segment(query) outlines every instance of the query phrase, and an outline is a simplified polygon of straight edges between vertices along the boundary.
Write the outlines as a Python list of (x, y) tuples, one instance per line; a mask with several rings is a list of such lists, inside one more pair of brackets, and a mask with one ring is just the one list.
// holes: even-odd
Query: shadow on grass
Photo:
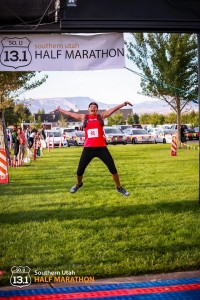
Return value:
[(79, 208), (74, 208), (70, 204), (70, 208), (66, 203), (66, 207), (62, 206), (62, 211), (60, 206), (56, 209), (50, 209), (54, 204), (50, 205), (42, 210), (32, 210), (7, 213), (0, 213), (0, 223), (5, 224), (20, 224), (34, 221), (35, 222), (42, 222), (52, 220), (64, 221), (65, 220), (100, 220), (106, 218), (114, 218), (116, 217), (121, 218), (125, 218), (130, 217), (136, 215), (147, 215), (156, 214), (160, 212), (165, 213), (174, 213), (174, 215), (181, 213), (188, 212), (195, 213), (199, 213), (200, 209), (198, 201), (192, 200), (183, 200), (185, 201), (169, 202), (161, 202), (154, 204), (127, 205), (122, 207), (116, 206), (107, 206), (103, 205)]
[[(62, 175), (60, 176), (55, 176), (55, 178), (47, 179), (45, 184), (42, 182), (41, 184), (40, 178), (35, 179), (34, 183), (27, 184), (26, 180), (23, 180), (17, 184), (11, 182), (9, 186), (3, 186), (1, 190), (1, 195), (12, 196), (14, 192), (14, 196), (22, 195), (24, 196), (32, 194), (33, 195), (39, 195), (43, 194), (45, 198), (45, 193), (57, 194), (58, 192), (69, 191), (71, 187), (76, 181), (73, 175), (67, 178)], [(152, 188), (156, 189), (156, 188), (160, 189), (161, 185), (161, 182), (147, 182), (143, 183), (142, 182), (138, 183), (134, 183), (134, 188), (141, 189)], [(113, 190), (113, 186), (111, 184), (111, 180), (110, 175), (105, 176), (105, 180), (101, 181), (98, 186), (99, 193), (106, 190)], [(169, 187), (172, 189), (177, 187), (177, 182), (163, 182), (165, 189)], [(88, 183), (93, 181), (96, 182), (96, 176), (95, 179), (92, 176), (87, 178)], [(89, 187), (86, 182), (84, 191), (89, 191)]]

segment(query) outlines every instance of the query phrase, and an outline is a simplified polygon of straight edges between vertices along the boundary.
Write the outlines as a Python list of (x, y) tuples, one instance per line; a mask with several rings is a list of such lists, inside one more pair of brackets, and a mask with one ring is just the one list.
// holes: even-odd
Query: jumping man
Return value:
[(71, 193), (75, 193), (78, 189), (82, 187), (83, 183), (82, 181), (84, 172), (86, 168), (93, 158), (97, 157), (103, 161), (109, 170), (116, 185), (116, 191), (124, 196), (128, 196), (131, 194), (124, 189), (121, 185), (116, 167), (112, 157), (106, 145), (106, 141), (104, 135), (103, 127), (104, 125), (103, 120), (107, 118), (111, 115), (116, 111), (127, 105), (133, 106), (130, 102), (127, 101), (108, 110), (107, 110), (100, 114), (98, 114), (98, 105), (95, 101), (90, 103), (88, 109), (89, 114), (81, 114), (64, 110), (59, 107), (54, 112), (60, 112), (64, 114), (74, 118), (82, 122), (84, 127), (85, 135), (85, 139), (83, 151), (80, 159), (77, 171), (77, 183), (70, 190)]

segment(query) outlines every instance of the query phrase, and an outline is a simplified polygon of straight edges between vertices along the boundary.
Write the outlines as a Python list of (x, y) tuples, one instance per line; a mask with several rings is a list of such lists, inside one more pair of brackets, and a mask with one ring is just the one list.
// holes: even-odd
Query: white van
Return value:
[(68, 132), (72, 132), (76, 131), (75, 127), (68, 127), (66, 128), (61, 128), (62, 135), (63, 134), (67, 134)]
[(46, 138), (47, 146), (49, 142), (50, 147), (52, 147), (54, 142), (54, 146), (56, 147), (57, 146), (58, 148), (61, 142), (61, 146), (63, 146), (68, 147), (69, 145), (69, 144), (65, 136), (59, 131), (46, 131)]

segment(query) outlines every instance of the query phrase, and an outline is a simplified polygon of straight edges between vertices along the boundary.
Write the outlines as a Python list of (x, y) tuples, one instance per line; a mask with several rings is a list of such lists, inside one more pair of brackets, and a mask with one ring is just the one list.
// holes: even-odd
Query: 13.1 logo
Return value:
[(27, 266), (13, 266), (11, 269), (12, 274), (10, 278), (10, 281), (11, 285), (21, 288), (27, 286), (29, 286), (31, 283), (31, 278), (30, 273), (31, 269)]
[(0, 61), (2, 65), (16, 69), (21, 67), (25, 67), (31, 63), (32, 59), (31, 53), (29, 49), (29, 46), (31, 42), (26, 37), (20, 38), (16, 37), (12, 38), (8, 37), (5, 37), (1, 42), (3, 47), (2, 50), (0, 57)]

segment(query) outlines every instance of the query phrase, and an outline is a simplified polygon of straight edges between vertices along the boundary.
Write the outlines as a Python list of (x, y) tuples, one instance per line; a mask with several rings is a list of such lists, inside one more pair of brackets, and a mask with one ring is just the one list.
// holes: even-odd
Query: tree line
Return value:
[[(127, 124), (150, 124), (154, 126), (155, 128), (157, 125), (172, 124), (176, 124), (177, 122), (177, 113), (173, 112), (167, 114), (163, 114), (153, 113), (152, 114), (146, 113), (139, 115), (135, 113), (135, 114), (131, 115), (129, 114), (125, 123), (122, 113), (118, 112), (117, 113), (108, 118), (108, 125), (121, 125), (126, 123)], [(191, 124), (191, 127), (197, 127), (199, 123), (199, 113), (193, 110), (191, 112), (183, 113), (181, 116), (181, 124)]]
[[(108, 118), (108, 125), (112, 125), (133, 124), (152, 124), (153, 126), (167, 124), (177, 124), (177, 113), (173, 112), (167, 114), (151, 113), (144, 113), (140, 115), (136, 113), (132, 114), (128, 114), (127, 119), (128, 120), (124, 120), (123, 113), (117, 112)], [(34, 114), (32, 114), (29, 108), (25, 104), (21, 103), (15, 104), (13, 100), (13, 105), (5, 110), (5, 117), (7, 126), (16, 124), (20, 124), (24, 122), (27, 123), (34, 123)], [(198, 126), (199, 122), (199, 113), (193, 110), (186, 113), (181, 113), (181, 124), (191, 124), (192, 128)], [(58, 122), (61, 127), (67, 127), (67, 118), (61, 115)], [(44, 108), (37, 110), (37, 114), (45, 114)], [(40, 117), (37, 122), (39, 127), (42, 123)]]

